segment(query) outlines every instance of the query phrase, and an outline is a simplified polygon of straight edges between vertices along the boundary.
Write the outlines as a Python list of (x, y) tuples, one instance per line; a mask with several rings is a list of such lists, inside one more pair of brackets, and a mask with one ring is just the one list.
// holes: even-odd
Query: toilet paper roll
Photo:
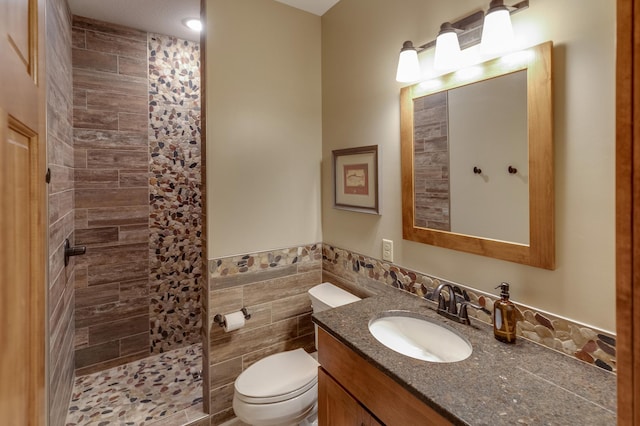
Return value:
[(225, 322), (223, 327), (225, 332), (233, 331), (243, 327), (245, 324), (245, 318), (242, 312), (238, 311), (230, 314), (224, 315), (224, 320)]

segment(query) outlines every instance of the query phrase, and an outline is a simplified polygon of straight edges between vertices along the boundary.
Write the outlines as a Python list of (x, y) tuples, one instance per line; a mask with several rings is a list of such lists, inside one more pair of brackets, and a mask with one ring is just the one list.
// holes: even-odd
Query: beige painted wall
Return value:
[[(529, 9), (514, 16), (514, 28), (525, 45), (534, 45), (547, 40), (554, 41), (556, 191), (557, 267), (554, 272), (402, 240), (400, 203), (399, 84), (395, 82), (397, 55), (404, 39), (420, 44), (435, 38), (440, 24), (488, 6), (488, 1), (400, 0), (342, 0), (322, 17), (323, 154), (322, 175), (322, 218), (324, 242), (371, 256), (381, 258), (381, 238), (394, 239), (395, 263), (487, 291), (495, 292), (494, 287), (502, 281), (511, 281), (513, 298), (518, 302), (610, 331), (615, 330), (614, 207), (614, 80), (615, 2), (611, 0), (534, 0)], [(383, 215), (377, 216), (337, 210), (331, 207), (331, 150), (378, 143), (381, 151)], [(428, 63), (430, 52), (425, 52), (423, 60)]]
[(207, 166), (208, 254), (209, 258), (306, 244), (321, 241), (320, 208), (321, 118), (321, 22), (319, 17), (273, 1), (257, 0), (210, 0), (207, 4)]

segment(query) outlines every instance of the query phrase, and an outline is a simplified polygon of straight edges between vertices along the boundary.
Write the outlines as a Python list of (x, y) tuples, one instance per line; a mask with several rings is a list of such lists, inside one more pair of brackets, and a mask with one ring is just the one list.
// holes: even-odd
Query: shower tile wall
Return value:
[(76, 204), (76, 244), (87, 245), (87, 255), (78, 258), (76, 280), (76, 366), (79, 374), (91, 373), (145, 357), (149, 354), (148, 275), (148, 140), (146, 127), (134, 123), (146, 123), (147, 91), (146, 33), (80, 17), (73, 17), (73, 78)]
[[(187, 345), (199, 341), (199, 335), (191, 331), (199, 326), (199, 314), (197, 291), (198, 270), (187, 263), (198, 258), (192, 252), (186, 253), (184, 246), (189, 246), (193, 241), (185, 241), (184, 233), (199, 235), (191, 219), (200, 213), (191, 211), (194, 188), (200, 184), (188, 175), (180, 174), (171, 162), (185, 152), (186, 157), (198, 155), (199, 138), (189, 133), (186, 144), (191, 148), (182, 150), (182, 141), (175, 134), (186, 134), (183, 123), (178, 124), (177, 115), (157, 106), (157, 98), (168, 95), (169, 90), (158, 91), (150, 87), (148, 59), (151, 40), (146, 32), (81, 17), (73, 17), (73, 97), (74, 109), (76, 244), (87, 245), (87, 254), (77, 259), (75, 314), (76, 370), (79, 375), (98, 371), (148, 356), (152, 353)], [(180, 95), (189, 100), (195, 94), (178, 89), (170, 100), (181, 103)], [(199, 163), (185, 165), (190, 172), (199, 174)], [(189, 115), (188, 124), (196, 125), (199, 112)], [(175, 319), (186, 310), (194, 310), (183, 320)], [(166, 71), (153, 68), (153, 80)], [(158, 134), (173, 138), (160, 140)], [(164, 143), (167, 149), (163, 151), (157, 148)], [(161, 110), (161, 118), (153, 114)], [(155, 126), (150, 129), (150, 117)], [(193, 48), (186, 56), (191, 58)]]
[(49, 290), (48, 298), (49, 308), (49, 356), (50, 361), (49, 378), (50, 390), (49, 394), (50, 424), (56, 426), (64, 424), (73, 385), (74, 372), (73, 355), (74, 323), (73, 311), (74, 301), (74, 261), (65, 268), (63, 261), (63, 245), (66, 238), (73, 240), (73, 197), (74, 193), (73, 170), (74, 163), (72, 131), (71, 29), (71, 18), (65, 0), (46, 0), (46, 33), (47, 47), (46, 51), (47, 123), (47, 164), (52, 173), (52, 180), (49, 186)]
[[(310, 352), (314, 350), (314, 329), (311, 320), (311, 308), (307, 290), (321, 282), (321, 244), (305, 246), (209, 260), (209, 297), (210, 371), (211, 425), (218, 425), (234, 417), (232, 406), (235, 379), (242, 371), (261, 358), (274, 353), (301, 348)], [(240, 310), (244, 305), (252, 316), (241, 329), (227, 333), (212, 320), (216, 314), (225, 314)]]
[(149, 107), (150, 196), (151, 209), (150, 218), (150, 289), (151, 353), (158, 353), (196, 343), (201, 341), (201, 305), (200, 283), (202, 276), (201, 218), (202, 208), (201, 200), (200, 103), (199, 43), (157, 34), (149, 34)]

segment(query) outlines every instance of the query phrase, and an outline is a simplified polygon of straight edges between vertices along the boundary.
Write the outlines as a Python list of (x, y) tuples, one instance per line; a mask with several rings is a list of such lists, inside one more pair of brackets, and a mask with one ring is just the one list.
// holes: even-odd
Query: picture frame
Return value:
[(333, 150), (332, 154), (334, 189), (334, 208), (372, 214), (380, 214), (378, 151), (378, 145), (371, 145), (361, 147)]

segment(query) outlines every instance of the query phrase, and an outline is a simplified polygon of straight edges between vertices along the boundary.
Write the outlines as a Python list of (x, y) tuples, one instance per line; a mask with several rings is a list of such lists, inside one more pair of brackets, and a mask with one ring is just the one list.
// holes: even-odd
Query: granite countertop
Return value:
[[(491, 326), (473, 319), (470, 326), (456, 323), (436, 313), (434, 303), (389, 287), (376, 295), (348, 305), (313, 314), (313, 321), (341, 342), (385, 373), (425, 403), (455, 424), (468, 425), (616, 425), (616, 378), (614, 374), (521, 338), (514, 344), (505, 344), (494, 339)], [(473, 353), (466, 360), (454, 363), (433, 363), (404, 356), (382, 345), (368, 332), (368, 322), (377, 314), (387, 310), (408, 310), (442, 322), (466, 337), (473, 346)]]

